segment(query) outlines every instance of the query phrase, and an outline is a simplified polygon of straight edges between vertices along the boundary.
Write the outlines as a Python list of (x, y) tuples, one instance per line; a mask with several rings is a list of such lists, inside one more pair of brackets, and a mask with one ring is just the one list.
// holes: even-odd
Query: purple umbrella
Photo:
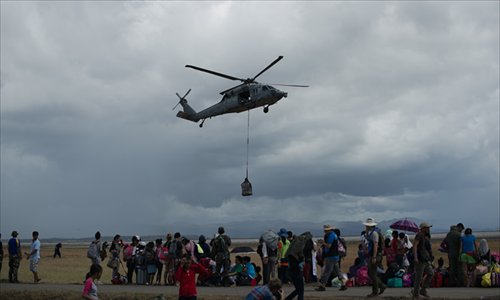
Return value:
[(419, 230), (419, 228), (416, 223), (410, 220), (405, 218), (406, 219), (399, 220), (395, 222), (389, 226), (391, 229), (404, 230), (402, 231), (418, 232)]

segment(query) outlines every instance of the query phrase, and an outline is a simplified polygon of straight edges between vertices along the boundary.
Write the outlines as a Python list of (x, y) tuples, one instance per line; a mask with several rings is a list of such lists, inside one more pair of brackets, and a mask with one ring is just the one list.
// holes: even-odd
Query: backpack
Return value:
[(259, 240), (261, 243), (265, 242), (268, 250), (271, 250), (276, 251), (277, 249), (279, 238), (279, 237), (276, 233), (271, 230), (268, 231), (262, 234)]
[(291, 242), (287, 251), (287, 256), (293, 256), (297, 259), (298, 259), (304, 256), (303, 253), (304, 248), (307, 241), (307, 240), (312, 239), (312, 234), (309, 232), (305, 232), (298, 236)]
[(223, 235), (220, 235), (215, 239), (213, 247), (214, 251), (215, 254), (220, 253), (227, 253), (228, 251), (228, 247), (225, 240)]
[[(372, 232), (371, 231), (367, 238), (368, 242), (368, 251), (369, 255), (382, 255), (382, 254), (384, 250), (384, 238), (381, 230), (377, 227), (376, 226)], [(376, 231), (378, 234), (378, 247), (376, 253), (374, 253), (373, 244), (374, 246), (374, 244), (371, 238), (372, 234)]]
[(338, 253), (340, 257), (345, 257), (347, 254), (347, 249), (344, 239), (339, 237), (338, 248)]
[(98, 245), (95, 241), (91, 242), (88, 248), (87, 255), (88, 258), (95, 259), (98, 257), (99, 253), (98, 249)]
[(359, 286), (365, 286), (369, 284), (370, 284), (370, 279), (368, 275), (368, 267), (366, 266), (362, 266), (357, 270), (356, 279), (356, 284)]

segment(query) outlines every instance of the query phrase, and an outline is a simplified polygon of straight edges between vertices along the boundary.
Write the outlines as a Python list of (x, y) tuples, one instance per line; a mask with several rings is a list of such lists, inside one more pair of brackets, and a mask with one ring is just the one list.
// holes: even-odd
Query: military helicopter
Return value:
[(177, 92), (176, 94), (180, 101), (174, 106), (173, 111), (179, 104), (183, 107), (183, 111), (179, 111), (176, 116), (194, 122), (202, 121), (199, 126), (201, 128), (207, 118), (211, 118), (220, 115), (230, 113), (238, 113), (263, 106), (264, 113), (268, 113), (269, 107), (288, 95), (288, 94), (272, 86), (307, 87), (309, 85), (277, 84), (265, 84), (255, 81), (257, 78), (283, 58), (283, 56), (280, 56), (265, 68), (252, 78), (243, 79), (191, 65), (185, 65), (185, 67), (190, 68), (235, 81), (240, 81), (243, 83), (219, 93), (223, 96), (221, 101), (197, 113), (187, 102), (186, 97), (192, 89), (188, 90), (185, 95), (181, 97)]

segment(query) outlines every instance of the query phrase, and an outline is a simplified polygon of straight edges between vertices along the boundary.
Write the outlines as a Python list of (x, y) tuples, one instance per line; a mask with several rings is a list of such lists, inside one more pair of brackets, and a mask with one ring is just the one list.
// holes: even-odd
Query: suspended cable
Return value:
[(242, 192), (242, 196), (250, 196), (253, 194), (252, 191), (252, 185), (248, 179), (249, 151), (249, 137), (250, 117), (250, 110), (248, 110), (247, 125), (247, 144), (246, 163), (246, 177), (242, 184), (241, 185)]

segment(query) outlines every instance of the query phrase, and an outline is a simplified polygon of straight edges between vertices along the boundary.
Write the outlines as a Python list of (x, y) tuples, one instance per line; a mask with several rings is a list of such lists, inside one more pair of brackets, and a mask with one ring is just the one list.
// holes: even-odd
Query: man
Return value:
[(21, 242), (17, 237), (19, 232), (13, 231), (10, 238), (8, 243), (9, 263), (9, 282), (14, 283), (18, 283), (18, 271), (21, 258), (22, 260), (21, 247)]
[(367, 255), (368, 265), (368, 275), (372, 281), (372, 293), (366, 297), (375, 297), (382, 294), (386, 288), (381, 279), (377, 274), (377, 268), (382, 264), (383, 246), (383, 237), (381, 233), (376, 226), (377, 224), (373, 218), (367, 218), (366, 222), (362, 224), (365, 225), (365, 238), (368, 244), (368, 251)]
[(324, 243), (323, 249), (324, 265), (321, 276), (320, 281), (320, 285), (316, 289), (316, 291), (325, 291), (327, 282), (333, 271), (334, 277), (338, 276), (342, 283), (340, 290), (342, 291), (348, 289), (345, 285), (344, 280), (340, 278), (341, 274), (339, 264), (339, 260), (338, 243), (340, 242), (338, 236), (335, 234), (334, 229), (331, 225), (327, 224), (323, 226), (324, 230)]
[(216, 263), (216, 274), (218, 275), (218, 279), (222, 285), (229, 285), (228, 274), (230, 267), (230, 257), (229, 248), (231, 244), (231, 240), (229, 236), (225, 234), (224, 226), (223, 228), (222, 226), (218, 228), (218, 235), (214, 238), (213, 243), (212, 250), (212, 254)]
[(293, 300), (296, 296), (298, 300), (304, 300), (304, 278), (303, 274), (304, 254), (305, 246), (312, 238), (312, 234), (309, 232), (305, 232), (300, 235), (294, 238), (289, 247), (287, 252), (289, 268), (289, 275), (290, 279), (293, 284), (295, 289), (284, 299), (288, 300)]
[(271, 230), (269, 230), (260, 236), (259, 242), (261, 249), (260, 255), (262, 260), (263, 272), (263, 284), (266, 285), (269, 283), (270, 278), (276, 278), (277, 249), (277, 242), (279, 238), (278, 235)]
[(245, 300), (280, 300), (283, 298), (283, 294), (282, 285), (280, 280), (276, 278), (272, 278), (267, 285), (259, 286), (255, 287), (246, 297)]
[[(433, 227), (426, 222), (422, 222), (419, 227), (420, 227), (420, 231), (416, 234), (414, 244), (413, 250), (415, 270), (416, 272), (414, 279), (414, 284), (411, 294), (412, 292), (413, 299), (419, 299), (420, 295), (425, 297), (425, 299), (429, 297), (426, 290), (430, 285), (433, 275), (433, 269), (431, 264), (433, 259), (430, 238), (430, 227)], [(424, 274), (426, 275), (422, 287), (420, 287)]]
[(446, 236), (445, 240), (448, 246), (448, 251), (447, 251), (449, 263), (449, 284), (453, 287), (457, 286), (458, 287), (463, 286), (464, 278), (463, 266), (460, 260), (460, 251), (461, 233), (464, 229), (464, 226), (461, 222), (456, 225), (450, 226), (450, 230)]
[(282, 284), (287, 284), (289, 280), (287, 274), (288, 266), (288, 262), (287, 251), (291, 242), (288, 238), (288, 232), (285, 228), (281, 228), (278, 233), (279, 239), (277, 247), (278, 251), (277, 256), (277, 260), (279, 265), (278, 268), (278, 278), (281, 280)]
[(30, 262), (30, 270), (33, 274), (35, 284), (39, 283), (41, 279), (38, 275), (38, 265), (40, 258), (40, 252), (41, 244), (39, 240), (38, 239), (39, 234), (37, 231), (33, 231), (32, 234), (32, 240), (31, 249), (30, 253), (25, 253)]
[(4, 253), (3, 246), (3, 244), (1, 240), (1, 232), (0, 235), (0, 275), (1, 273), (2, 265)]
[(101, 263), (101, 256), (100, 256), (102, 249), (102, 245), (100, 240), (101, 236), (100, 232), (99, 231), (95, 233), (95, 240), (90, 243), (87, 253), (87, 257), (91, 260), (91, 265), (96, 264), (100, 265)]

